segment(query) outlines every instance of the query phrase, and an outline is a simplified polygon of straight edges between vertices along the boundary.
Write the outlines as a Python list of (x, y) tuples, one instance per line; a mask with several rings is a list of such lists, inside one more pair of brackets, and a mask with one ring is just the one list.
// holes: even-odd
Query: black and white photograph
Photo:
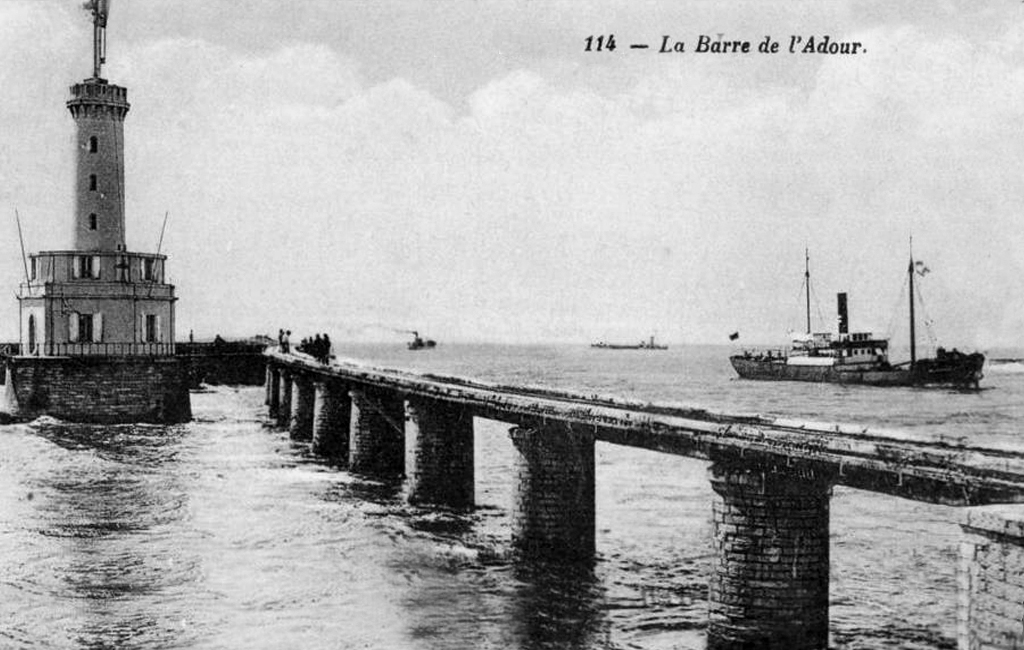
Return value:
[(0, 587), (0, 648), (16, 650), (496, 649), (529, 650), (1011, 650), (1024, 644), (1024, 3), (754, 0), (0, 0)]

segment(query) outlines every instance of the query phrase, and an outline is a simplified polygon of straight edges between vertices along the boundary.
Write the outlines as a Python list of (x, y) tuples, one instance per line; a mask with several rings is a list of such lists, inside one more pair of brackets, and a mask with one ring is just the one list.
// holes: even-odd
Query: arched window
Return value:
[(97, 175), (91, 174), (89, 177), (89, 187), (90, 191), (97, 191)]
[(89, 215), (89, 230), (97, 230), (98, 224), (98, 219), (97, 214), (93, 213)]
[(28, 354), (34, 354), (36, 346), (36, 320), (34, 314), (30, 314), (28, 320)]
[(98, 138), (95, 136), (91, 136), (89, 142), (89, 149), (90, 153), (94, 153), (98, 152)]

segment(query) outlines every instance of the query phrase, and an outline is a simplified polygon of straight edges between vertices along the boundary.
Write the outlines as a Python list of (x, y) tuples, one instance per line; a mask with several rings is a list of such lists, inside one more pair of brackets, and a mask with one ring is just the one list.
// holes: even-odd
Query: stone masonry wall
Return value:
[(313, 383), (308, 377), (296, 374), (293, 379), (293, 385), (292, 406), (289, 423), (290, 438), (297, 440), (311, 440), (313, 433), (314, 402), (315, 396)]
[(461, 405), (420, 398), (409, 400), (406, 413), (406, 430), (411, 432), (414, 443), (412, 466), (409, 473), (409, 500), (415, 503), (430, 503), (459, 508), (472, 507), (474, 500), (474, 434), (472, 414)]
[(351, 415), (351, 400), (348, 394), (349, 388), (343, 384), (327, 381), (317, 381), (315, 385), (315, 394), (313, 418), (313, 437), (310, 450), (315, 454), (347, 463), (349, 452), (349, 431)]
[(16, 402), (7, 406), (16, 410), (13, 414), (20, 419), (30, 419), (44, 414), (63, 420), (75, 422), (113, 423), (147, 422), (152, 423), (176, 423), (191, 420), (191, 414), (187, 365), (175, 358), (130, 358), (92, 357), (30, 358), (22, 357), (8, 359)]
[(204, 354), (180, 355), (189, 360), (193, 385), (195, 387), (202, 383), (210, 385), (258, 385), (265, 382), (266, 362), (260, 352), (250, 353), (211, 353)]
[(386, 476), (402, 476), (404, 472), (404, 426), (405, 420), (404, 403), (400, 397), (384, 392), (351, 390), (349, 453), (349, 469), (356, 472)]
[(802, 477), (716, 463), (709, 470), (714, 492), (713, 513), (715, 564), (710, 586), (708, 649), (748, 647), (815, 650), (827, 647), (829, 619), (829, 506), (831, 487), (828, 478)]
[(1024, 506), (989, 506), (965, 510), (960, 523), (966, 536), (960, 547), (960, 563), (958, 569), (958, 644), (959, 650), (1024, 650)]
[(509, 435), (518, 453), (516, 460), (516, 490), (512, 512), (512, 543), (525, 557), (589, 561), (595, 552), (595, 490), (594, 437), (588, 430), (578, 431), (560, 423), (550, 423), (545, 426), (513, 428)]

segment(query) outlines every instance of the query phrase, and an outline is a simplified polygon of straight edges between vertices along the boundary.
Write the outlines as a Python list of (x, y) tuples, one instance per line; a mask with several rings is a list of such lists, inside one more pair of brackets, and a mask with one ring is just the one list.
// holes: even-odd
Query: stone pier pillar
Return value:
[(713, 489), (714, 562), (709, 598), (708, 650), (751, 648), (787, 650), (825, 650), (828, 646), (829, 614), (829, 507), (832, 483), (829, 478), (764, 471), (756, 468), (715, 463), (709, 471)]
[(292, 405), (289, 424), (289, 433), (291, 438), (297, 440), (311, 440), (313, 431), (314, 389), (311, 379), (299, 373), (294, 373), (293, 378)]
[(349, 467), (351, 471), (382, 476), (400, 476), (404, 474), (404, 404), (402, 399), (394, 393), (358, 390), (350, 390), (351, 402), (349, 451)]
[(278, 415), (281, 394), (280, 389), (280, 373), (279, 369), (269, 364), (267, 369), (268, 381), (268, 410), (270, 417), (276, 419)]
[(269, 406), (271, 403), (272, 384), (273, 378), (271, 365), (267, 363), (265, 370), (265, 405)]
[(410, 502), (450, 506), (454, 508), (471, 508), (474, 503), (474, 434), (472, 414), (462, 405), (423, 398), (409, 399), (406, 407), (407, 429), (413, 442), (412, 466), (409, 471), (410, 482), (408, 496)]
[(347, 461), (349, 452), (349, 432), (351, 412), (351, 404), (347, 387), (339, 383), (328, 381), (316, 381), (315, 386), (315, 397), (313, 415), (313, 434), (311, 452), (331, 459)]
[(282, 368), (279, 372), (279, 381), (280, 399), (276, 417), (278, 426), (288, 426), (290, 421), (291, 414), (292, 390), (292, 379), (293, 374), (290, 370)]
[(579, 561), (589, 561), (595, 553), (595, 529), (594, 438), (592, 432), (575, 429), (563, 423), (553, 423), (535, 427), (516, 427), (509, 432), (518, 454), (516, 465), (516, 489), (512, 517), (512, 544), (524, 557)]
[(998, 505), (971, 508), (964, 511), (960, 521), (964, 536), (960, 549), (960, 559), (958, 571), (958, 649), (963, 650), (1006, 650), (1024, 648), (1024, 505)]

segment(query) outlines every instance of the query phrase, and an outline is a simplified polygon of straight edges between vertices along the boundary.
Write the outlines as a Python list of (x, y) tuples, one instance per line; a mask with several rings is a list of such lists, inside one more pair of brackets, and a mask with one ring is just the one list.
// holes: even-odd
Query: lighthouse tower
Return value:
[(93, 16), (93, 76), (71, 86), (67, 107), (75, 123), (75, 183), (73, 229), (74, 250), (48, 251), (30, 255), (29, 279), (20, 292), (22, 354), (41, 356), (161, 356), (174, 354), (174, 287), (165, 281), (165, 255), (126, 251), (125, 224), (124, 122), (130, 107), (126, 88), (108, 82), (102, 75), (106, 54), (106, 27), (110, 0), (93, 0), (87, 5)]
[(21, 342), (19, 354), (0, 358), (3, 364), (0, 415), (27, 420), (45, 414), (69, 421), (107, 423), (174, 423), (190, 420), (189, 360), (175, 355), (174, 335), (175, 291), (165, 278), (165, 255), (129, 251), (126, 247), (124, 122), (129, 110), (126, 89), (103, 79), (109, 0), (91, 0), (94, 51), (92, 76), (72, 86), (67, 106), (75, 125), (75, 167), (74, 210), (71, 221), (73, 249), (38, 252), (29, 256), (25, 270), (27, 277), (18, 290)]
[(129, 109), (126, 88), (109, 83), (101, 77), (102, 67), (105, 57), (102, 50), (105, 17), (95, 24), (96, 46), (93, 77), (71, 87), (71, 98), (66, 104), (76, 124), (76, 170), (74, 240), (76, 250), (121, 251), (125, 249), (124, 180), (124, 121)]

